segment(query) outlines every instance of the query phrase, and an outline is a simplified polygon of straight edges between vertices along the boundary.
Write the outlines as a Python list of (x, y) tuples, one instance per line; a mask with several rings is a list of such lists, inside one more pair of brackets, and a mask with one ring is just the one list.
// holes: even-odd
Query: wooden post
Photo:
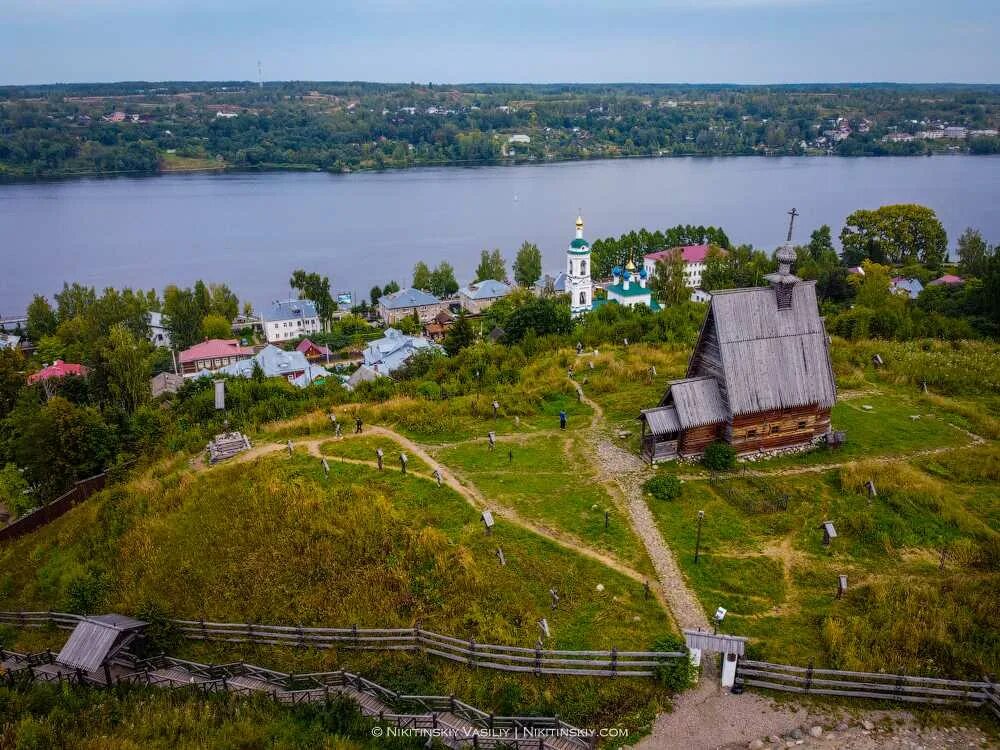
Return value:
[(698, 520), (696, 540), (696, 547), (694, 561), (697, 565), (699, 561), (702, 526), (705, 514), (703, 510), (698, 510)]

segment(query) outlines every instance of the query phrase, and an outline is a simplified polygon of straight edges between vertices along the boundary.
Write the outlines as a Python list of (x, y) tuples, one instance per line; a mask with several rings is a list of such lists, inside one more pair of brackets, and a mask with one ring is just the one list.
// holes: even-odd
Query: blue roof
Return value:
[(266, 311), (262, 312), (261, 316), (264, 321), (277, 321), (307, 318), (317, 318), (318, 314), (315, 305), (311, 300), (301, 299), (274, 301)]
[(364, 364), (374, 369), (381, 374), (388, 374), (399, 368), (411, 357), (419, 351), (428, 349), (441, 350), (439, 346), (422, 337), (409, 336), (392, 327), (385, 330), (385, 337), (372, 341), (364, 351)]
[(544, 275), (535, 282), (534, 286), (539, 289), (544, 289), (546, 285), (547, 280), (551, 280), (553, 284), (553, 291), (558, 292), (565, 292), (566, 288), (567, 276), (566, 272), (561, 272), (554, 277)]
[(431, 294), (417, 289), (407, 288), (379, 298), (379, 304), (389, 309), (395, 309), (415, 307), (439, 303), (439, 299)]
[(330, 375), (322, 366), (309, 363), (302, 352), (296, 351), (285, 351), (273, 345), (268, 345), (251, 358), (238, 361), (218, 370), (216, 374), (225, 374), (241, 377), (251, 377), (256, 363), (260, 366), (265, 376), (270, 377), (287, 376), (293, 373), (300, 372), (304, 374), (295, 378), (294, 383), (300, 387), (306, 386), (313, 380)]
[(473, 283), (460, 290), (460, 294), (474, 300), (491, 299), (505, 296), (510, 293), (511, 287), (504, 282), (490, 279), (479, 282)]

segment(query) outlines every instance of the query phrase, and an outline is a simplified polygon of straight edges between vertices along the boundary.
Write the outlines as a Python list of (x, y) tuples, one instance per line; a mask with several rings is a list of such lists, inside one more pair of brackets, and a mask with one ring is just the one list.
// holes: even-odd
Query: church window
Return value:
[(585, 305), (587, 301), (586, 298), (586, 293), (585, 291), (581, 291), (579, 297), (579, 302), (581, 305)]
[(580, 274), (582, 275), (586, 275), (587, 271), (586, 270), (586, 262), (585, 260), (581, 260), (580, 265)]

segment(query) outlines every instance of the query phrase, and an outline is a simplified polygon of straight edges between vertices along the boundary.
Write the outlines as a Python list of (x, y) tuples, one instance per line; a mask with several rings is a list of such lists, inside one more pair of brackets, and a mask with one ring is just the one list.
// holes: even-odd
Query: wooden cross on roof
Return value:
[(790, 220), (788, 232), (786, 241), (791, 242), (793, 230), (794, 222), (795, 219), (799, 214), (794, 207), (787, 213), (790, 215)]

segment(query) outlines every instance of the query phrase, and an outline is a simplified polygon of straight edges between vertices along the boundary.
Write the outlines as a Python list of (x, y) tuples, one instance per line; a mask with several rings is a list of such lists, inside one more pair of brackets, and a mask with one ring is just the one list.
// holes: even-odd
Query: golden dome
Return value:
[(631, 258), (625, 267), (625, 270), (632, 272), (633, 272), (637, 269), (636, 268)]
[(583, 218), (582, 220), (582, 215), (578, 215), (578, 217), (576, 221), (576, 227), (578, 230), (582, 230), (584, 225)]

